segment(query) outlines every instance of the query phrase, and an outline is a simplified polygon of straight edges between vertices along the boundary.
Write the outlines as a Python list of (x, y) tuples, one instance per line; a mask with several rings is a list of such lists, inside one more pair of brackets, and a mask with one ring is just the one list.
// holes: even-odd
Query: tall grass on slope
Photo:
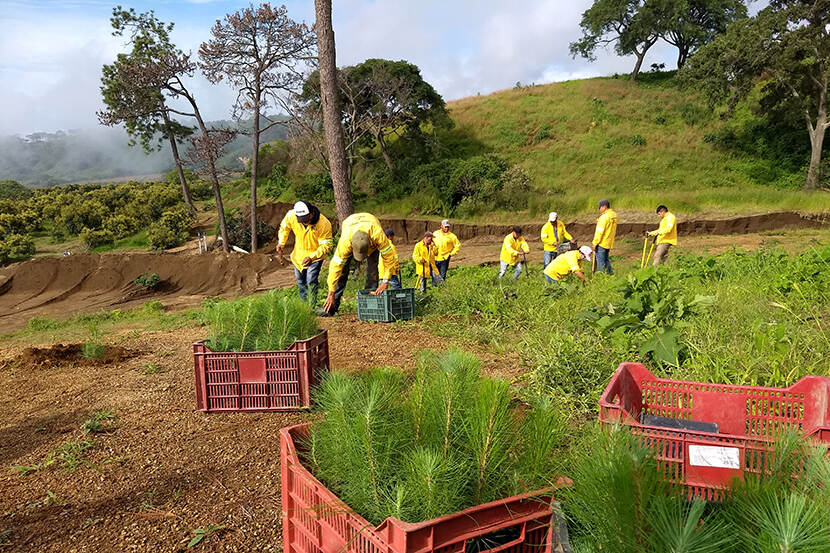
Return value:
[[(314, 424), (308, 444), (312, 471), (350, 506), (375, 525), (391, 515), (410, 523), (426, 520), (484, 502), (549, 486), (555, 475), (556, 448), (562, 444), (566, 430), (564, 420), (549, 401), (534, 409), (517, 409), (512, 406), (512, 397), (507, 383), (481, 377), (479, 363), (474, 356), (455, 350), (442, 354), (424, 353), (414, 378), (405, 381), (400, 373), (389, 369), (377, 370), (363, 376), (348, 376), (335, 372), (325, 378), (316, 395), (318, 404), (326, 414), (326, 418)], [(541, 431), (547, 435), (537, 441)]]
[(204, 311), (210, 328), (209, 347), (214, 351), (259, 351), (282, 350), (290, 346), (294, 341), (308, 339), (318, 333), (316, 318), (310, 306), (298, 298), (290, 296), (285, 292), (274, 290), (262, 295), (244, 298), (232, 301), (220, 300), (209, 304)]

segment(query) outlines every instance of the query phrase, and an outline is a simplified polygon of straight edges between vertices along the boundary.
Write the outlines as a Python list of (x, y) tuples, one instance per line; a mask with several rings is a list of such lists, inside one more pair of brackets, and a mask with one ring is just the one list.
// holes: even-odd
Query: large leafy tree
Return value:
[[(377, 145), (388, 168), (393, 170), (393, 161), (390, 155), (387, 140), (390, 135), (420, 135), (422, 126), (428, 124), (437, 127), (445, 127), (451, 124), (443, 99), (430, 84), (423, 79), (417, 66), (405, 61), (394, 61), (382, 59), (369, 59), (357, 65), (343, 68), (337, 73), (346, 149), (350, 162), (355, 160), (359, 148)], [(313, 73), (305, 83), (300, 99), (309, 110), (320, 110), (320, 94), (319, 73)]]
[(828, 83), (830, 72), (830, 0), (773, 0), (756, 17), (735, 22), (721, 35), (691, 58), (681, 74), (681, 82), (700, 88), (713, 103), (727, 101), (732, 105), (750, 93), (757, 85), (761, 87), (761, 103), (767, 113), (795, 113), (806, 127), (810, 140), (810, 159), (805, 189), (810, 191), (819, 187), (822, 152), (826, 131), (830, 124), (827, 112)]
[(143, 82), (129, 78), (136, 75), (128, 69), (132, 66), (150, 60), (161, 52), (174, 49), (169, 36), (175, 24), (167, 24), (157, 19), (152, 11), (136, 15), (134, 10), (124, 10), (119, 6), (114, 9), (111, 20), (114, 36), (122, 36), (126, 33), (130, 35), (131, 52), (119, 54), (113, 64), (105, 64), (102, 69), (102, 97), (106, 108), (97, 113), (100, 123), (109, 126), (124, 124), (132, 145), (140, 144), (146, 153), (159, 149), (165, 138), (168, 140), (181, 185), (184, 201), (188, 206), (193, 207), (190, 191), (183, 170), (177, 145), (192, 133), (192, 129), (171, 119), (162, 91)]
[(595, 52), (597, 48), (613, 44), (617, 54), (623, 56), (632, 55), (636, 56), (636, 63), (630, 77), (632, 81), (636, 80), (647, 53), (665, 32), (665, 13), (657, 2), (648, 0), (594, 0), (593, 5), (583, 13), (580, 25), (584, 34), (581, 39), (570, 44), (570, 50), (573, 57), (581, 56), (591, 61), (596, 61)]
[[(163, 101), (167, 115), (193, 118), (201, 134), (191, 138), (197, 158), (204, 162), (212, 184), (224, 250), (228, 251), (227, 229), (216, 164), (227, 138), (227, 132), (222, 129), (208, 128), (202, 116), (195, 98), (185, 82), (198, 68), (189, 53), (185, 53), (167, 39), (152, 41), (152, 34), (149, 42), (141, 47), (141, 55), (120, 57), (118, 61), (119, 80), (132, 86), (137, 93), (129, 97), (135, 101), (157, 106)], [(153, 16), (152, 12), (137, 14), (134, 9), (124, 10), (119, 6), (113, 10), (113, 27), (117, 30), (134, 28)], [(169, 31), (171, 26), (160, 24)]]
[(266, 106), (272, 103), (285, 106), (289, 95), (301, 88), (304, 77), (303, 69), (316, 46), (316, 38), (313, 31), (304, 23), (297, 23), (288, 16), (286, 7), (273, 8), (270, 4), (264, 3), (256, 8), (252, 6), (227, 15), (222, 21), (217, 20), (211, 31), (212, 39), (202, 44), (199, 51), (200, 67), (211, 82), (225, 80), (238, 91), (233, 113), (237, 120), (250, 115), (252, 122), (252, 141), (250, 194), (251, 216), (251, 252), (257, 250), (257, 201), (258, 155), (261, 136), (273, 126), (284, 123), (284, 120), (270, 120), (264, 114)]
[(678, 49), (677, 68), (682, 68), (691, 54), (704, 45), (710, 42), (719, 34), (725, 32), (729, 24), (737, 20), (747, 17), (747, 10), (744, 0), (655, 0), (663, 4), (656, 8), (663, 13), (664, 30), (661, 38)]
[(315, 29), (318, 39), (318, 60), (319, 64), (322, 112), (322, 117), (337, 214), (338, 218), (341, 222), (353, 212), (353, 206), (342, 124), (340, 114), (340, 100), (338, 92), (335, 39), (332, 22), (332, 0), (314, 0), (316, 18)]

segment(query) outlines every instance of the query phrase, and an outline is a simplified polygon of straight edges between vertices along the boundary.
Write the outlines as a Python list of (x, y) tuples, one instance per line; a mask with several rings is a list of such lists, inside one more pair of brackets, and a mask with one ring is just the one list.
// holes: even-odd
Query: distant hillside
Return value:
[(807, 194), (799, 190), (805, 179), (809, 141), (800, 120), (795, 121), (796, 128), (766, 128), (743, 106), (734, 118), (722, 118), (705, 107), (703, 103), (674, 86), (673, 74), (645, 75), (642, 83), (632, 84), (625, 79), (599, 78), (517, 88), (488, 95), (472, 97), (447, 103), (456, 126), (447, 137), (459, 151), (500, 153), (529, 172), (539, 193), (530, 203), (530, 215), (539, 215), (551, 209), (572, 213), (594, 212), (597, 199), (608, 196), (618, 208), (651, 211), (660, 202), (684, 212), (742, 213), (775, 209), (830, 210), (830, 195), (822, 192)]
[[(53, 133), (34, 133), (25, 137), (13, 136), (0, 137), (0, 180), (8, 179), (15, 180), (31, 187), (48, 186), (68, 183), (98, 181), (125, 176), (165, 173), (174, 168), (169, 146), (165, 143), (161, 149), (148, 155), (138, 146), (131, 147), (125, 131), (121, 128), (99, 128), (95, 129), (60, 131)], [(244, 168), (237, 158), (250, 156), (250, 136), (241, 134), (227, 149), (219, 164), (221, 168), (241, 172)], [(285, 128), (276, 125), (266, 133), (263, 142), (285, 138)], [(229, 120), (208, 123), (217, 126), (233, 126)], [(180, 153), (184, 154), (186, 147), (181, 146)]]

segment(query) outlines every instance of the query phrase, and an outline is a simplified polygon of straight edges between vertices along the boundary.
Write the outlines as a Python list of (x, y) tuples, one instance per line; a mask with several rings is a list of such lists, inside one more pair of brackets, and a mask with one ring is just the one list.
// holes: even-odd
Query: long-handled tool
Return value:
[(644, 239), (644, 243), (641, 260), (641, 268), (645, 268), (646, 256), (646, 252), (648, 240), (648, 236), (647, 235)]
[(529, 272), (529, 268), (526, 257), (526, 253), (521, 254), (523, 257), (524, 271), (527, 279), (530, 277)]
[(592, 254), (591, 258), (592, 272), (592, 276), (597, 270), (597, 256), (595, 248)]
[(652, 244), (647, 255), (644, 266), (648, 265), (649, 262), (651, 258), (656, 242), (657, 238), (656, 239), (656, 235), (652, 241)]

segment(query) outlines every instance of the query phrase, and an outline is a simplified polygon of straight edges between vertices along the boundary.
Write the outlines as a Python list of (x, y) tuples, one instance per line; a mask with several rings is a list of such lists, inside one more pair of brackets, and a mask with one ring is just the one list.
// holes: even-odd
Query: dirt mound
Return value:
[[(792, 211), (763, 214), (721, 219), (697, 219), (681, 220), (678, 224), (678, 235), (713, 235), (746, 234), (786, 228), (820, 228), (830, 225), (830, 216), (826, 214), (803, 214)], [(396, 243), (411, 243), (420, 239), (426, 231), (435, 231), (441, 224), (436, 220), (381, 218), (380, 221), (384, 228), (392, 228), (396, 235)], [(462, 241), (484, 236), (493, 236), (502, 237), (510, 232), (512, 225), (482, 225), (459, 223), (453, 225), (453, 231)], [(288, 210), (293, 208), (292, 204), (279, 202), (258, 206), (258, 218), (277, 228)], [(648, 223), (633, 222), (622, 222), (618, 224), (617, 237), (641, 236), (644, 230), (653, 230), (657, 225), (656, 220)], [(566, 223), (569, 232), (579, 236), (584, 243), (592, 237), (595, 227), (595, 223), (573, 222)], [(538, 237), (544, 222), (523, 224), (524, 234), (529, 237)], [(335, 218), (332, 222), (336, 233), (338, 223)]]
[(18, 365), (42, 368), (49, 368), (68, 363), (81, 363), (87, 365), (110, 365), (130, 359), (134, 356), (133, 352), (119, 346), (106, 346), (102, 355), (92, 358), (84, 358), (81, 344), (57, 344), (48, 348), (40, 348), (30, 347), (25, 349), (14, 361)]
[[(293, 273), (289, 267), (282, 267), (274, 256), (260, 254), (254, 255), (216, 252), (201, 255), (149, 254), (104, 254), (73, 255), (61, 258), (41, 258), (9, 266), (0, 270), (0, 327), (5, 331), (23, 326), (28, 318), (36, 314), (40, 316), (60, 316), (103, 309), (132, 307), (153, 298), (173, 300), (171, 305), (179, 306), (199, 303), (203, 298), (218, 296), (237, 296), (293, 283)], [(150, 290), (136, 286), (132, 281), (143, 272), (156, 273), (160, 276), (160, 285)]]
[[(786, 228), (821, 228), (830, 224), (826, 217), (813, 215), (803, 215), (797, 212), (777, 212), (772, 213), (724, 219), (681, 220), (678, 224), (678, 235), (720, 235), (753, 233)], [(421, 238), (426, 231), (434, 231), (440, 226), (438, 221), (410, 219), (380, 219), (383, 226), (392, 228), (395, 232), (398, 240), (404, 242), (413, 242)], [(453, 225), (453, 232), (462, 240), (467, 240), (482, 236), (494, 236), (503, 237), (511, 231), (511, 225), (478, 225), (459, 223)], [(637, 223), (619, 222), (617, 229), (617, 237), (641, 236), (643, 231), (656, 229), (657, 223)], [(566, 223), (568, 231), (586, 242), (592, 237), (595, 229), (595, 223), (570, 222)], [(538, 237), (544, 223), (523, 224), (524, 234), (529, 237)]]

